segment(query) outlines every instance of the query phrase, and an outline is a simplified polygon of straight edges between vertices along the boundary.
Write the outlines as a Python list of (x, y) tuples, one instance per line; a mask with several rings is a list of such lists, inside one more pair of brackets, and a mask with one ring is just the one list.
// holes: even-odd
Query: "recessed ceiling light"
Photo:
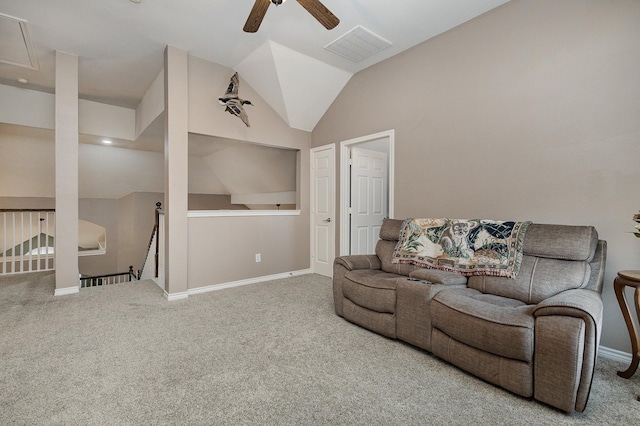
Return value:
[(131, 2), (135, 3), (139, 3), (143, 0), (131, 0)]
[(22, 84), (28, 84), (29, 81), (27, 79), (23, 78), (19, 78), (17, 81)]
[(114, 143), (112, 141), (107, 139), (103, 139), (102, 142), (102, 143), (106, 144), (110, 144)]

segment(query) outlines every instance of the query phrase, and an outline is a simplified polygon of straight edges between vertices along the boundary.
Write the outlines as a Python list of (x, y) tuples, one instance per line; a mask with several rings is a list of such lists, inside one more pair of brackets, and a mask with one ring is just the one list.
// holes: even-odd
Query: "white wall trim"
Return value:
[(231, 282), (211, 285), (207, 286), (194, 288), (187, 291), (188, 295), (192, 295), (241, 286), (279, 279), (287, 278), (295, 276), (311, 274), (311, 269), (305, 269), (303, 270), (294, 271), (271, 275), (258, 277)]
[(164, 295), (168, 302), (169, 301), (173, 301), (180, 300), (188, 298), (189, 294), (188, 292), (184, 292), (172, 293), (170, 294), (165, 291), (167, 290), (164, 290)]
[(193, 210), (188, 212), (188, 217), (191, 218), (216, 217), (239, 217), (262, 216), (299, 216), (302, 210)]
[(56, 288), (54, 292), (54, 296), (62, 296), (74, 294), (79, 293), (79, 286), (73, 286), (75, 287), (57, 288)]
[(629, 353), (602, 346), (599, 346), (599, 355), (606, 358), (617, 361), (623, 362), (627, 364), (630, 364), (632, 360), (632, 355)]
[(94, 250), (79, 251), (78, 253), (78, 257), (90, 256), (101, 255), (105, 255), (106, 253), (106, 249), (96, 249)]
[(348, 208), (350, 204), (350, 177), (348, 172), (349, 168), (349, 154), (351, 146), (379, 139), (388, 138), (389, 142), (388, 165), (389, 183), (388, 202), (389, 218), (394, 218), (395, 205), (394, 204), (395, 195), (394, 191), (395, 185), (395, 132), (392, 128), (391, 130), (343, 141), (340, 144), (340, 227), (339, 231), (340, 245), (340, 256), (349, 254), (350, 250), (349, 243), (349, 237), (350, 231)]

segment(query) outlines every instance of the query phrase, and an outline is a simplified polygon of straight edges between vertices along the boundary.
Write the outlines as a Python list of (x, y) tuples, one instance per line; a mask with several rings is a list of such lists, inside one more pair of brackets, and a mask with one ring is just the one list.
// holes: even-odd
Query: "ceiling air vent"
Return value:
[(328, 50), (336, 54), (344, 57), (354, 62), (359, 62), (368, 57), (373, 55), (386, 48), (392, 45), (390, 42), (361, 26), (357, 26), (325, 47)]
[(6, 15), (0, 13), (0, 62), (27, 68), (37, 70), (39, 69), (38, 61), (31, 40), (27, 21)]

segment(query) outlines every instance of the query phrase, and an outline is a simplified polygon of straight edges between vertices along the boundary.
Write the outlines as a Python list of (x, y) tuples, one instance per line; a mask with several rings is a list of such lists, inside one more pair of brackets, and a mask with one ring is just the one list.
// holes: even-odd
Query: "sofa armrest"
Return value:
[(603, 304), (599, 292), (583, 289), (572, 289), (560, 293), (541, 302), (534, 308), (535, 324), (535, 336), (534, 395), (536, 399), (550, 404), (569, 412), (575, 410), (581, 413), (586, 407), (592, 383), (600, 338), (602, 324)]
[(335, 311), (337, 315), (342, 316), (343, 314), (343, 300), (344, 298), (342, 290), (343, 284), (346, 279), (346, 274), (351, 271), (358, 270), (381, 270), (381, 260), (375, 255), (349, 255), (345, 256), (336, 257), (333, 264), (333, 290)]
[(570, 289), (557, 294), (537, 304), (534, 310), (534, 316), (537, 317), (551, 315), (561, 315), (578, 317), (587, 320), (591, 319), (595, 323), (601, 323), (603, 312), (603, 304), (600, 294), (594, 291), (582, 289)]
[(346, 256), (342, 256), (335, 258), (335, 263), (340, 264), (350, 271), (357, 270), (367, 269), (374, 270), (381, 269), (381, 262), (377, 255), (350, 255)]

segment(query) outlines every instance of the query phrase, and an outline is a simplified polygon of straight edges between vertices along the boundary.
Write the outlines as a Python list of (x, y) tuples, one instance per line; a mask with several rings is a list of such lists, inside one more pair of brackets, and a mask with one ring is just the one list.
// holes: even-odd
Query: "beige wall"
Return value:
[[(189, 254), (188, 258), (189, 272), (189, 289), (271, 275), (301, 270), (309, 267), (309, 259), (308, 248), (301, 247), (301, 240), (310, 233), (305, 228), (303, 236), (296, 232), (299, 227), (300, 216), (257, 216), (248, 217), (189, 218)], [(261, 253), (261, 262), (257, 263), (254, 256)]]
[(612, 290), (612, 281), (618, 269), (640, 269), (640, 241), (630, 233), (633, 225), (630, 217), (640, 209), (640, 118), (640, 1), (565, 0), (515, 0), (399, 55), (355, 75), (314, 130), (312, 146), (318, 146), (395, 128), (395, 216), (483, 218), (526, 220), (543, 223), (593, 224), (609, 245), (604, 297), (605, 306), (602, 345), (629, 353), (629, 339)]
[[(85, 144), (81, 143), (79, 147), (79, 198), (103, 198), (118, 199), (132, 192), (163, 192), (163, 170), (164, 154), (160, 152), (144, 151), (101, 145)], [(54, 132), (50, 130), (0, 123), (0, 197), (55, 197), (55, 167), (53, 159), (55, 151)], [(189, 192), (201, 194), (217, 194), (224, 193), (225, 189), (200, 155), (190, 155), (189, 160)]]
[(235, 204), (231, 204), (231, 195), (202, 194), (189, 194), (188, 199), (188, 210), (248, 210), (247, 206)]
[[(189, 246), (188, 271), (189, 289), (222, 283), (300, 270), (309, 268), (309, 154), (311, 143), (311, 133), (290, 128), (240, 76), (239, 96), (250, 101), (256, 106), (247, 108), (251, 126), (247, 128), (241, 120), (227, 113), (216, 100), (224, 94), (234, 70), (189, 55), (188, 68), (189, 76), (189, 132), (300, 150), (299, 169), (299, 203), (301, 214), (296, 216), (238, 217), (234, 218), (214, 217), (189, 219)], [(255, 263), (255, 253), (262, 253), (262, 263)]]
[[(86, 144), (78, 145), (79, 153), (79, 198), (104, 198), (117, 199), (134, 191), (147, 192), (163, 192), (163, 153), (140, 151), (109, 146)], [(55, 197), (55, 171), (54, 156), (55, 150), (54, 131), (0, 123), (0, 196), (11, 197)]]
[[(6, 197), (0, 196), (0, 209), (44, 209), (55, 209), (55, 198), (37, 197)], [(86, 219), (81, 217), (80, 219)]]
[(234, 71), (227, 67), (192, 56), (188, 57), (189, 76), (189, 132), (199, 134), (246, 141), (275, 146), (299, 149), (308, 148), (311, 140), (311, 133), (290, 128), (268, 104), (244, 81), (240, 73), (239, 97), (250, 101), (256, 105), (244, 107), (249, 117), (251, 127), (246, 127), (240, 119), (226, 112), (224, 107), (218, 103), (218, 98), (224, 95)]
[(55, 136), (53, 131), (6, 124), (0, 122), (0, 197), (55, 197), (55, 166), (54, 162), (55, 150)]

